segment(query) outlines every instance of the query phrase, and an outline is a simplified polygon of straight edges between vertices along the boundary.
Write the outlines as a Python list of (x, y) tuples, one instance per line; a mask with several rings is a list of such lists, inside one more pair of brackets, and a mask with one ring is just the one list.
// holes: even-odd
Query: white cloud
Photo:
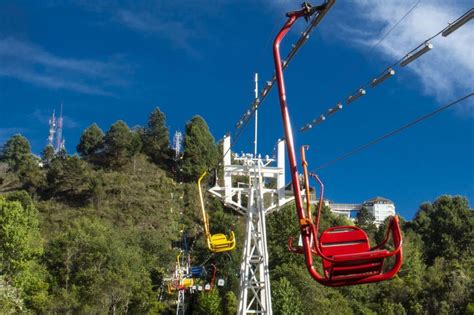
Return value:
[(187, 27), (184, 23), (170, 19), (165, 19), (159, 16), (150, 14), (149, 12), (141, 12), (122, 9), (116, 13), (116, 20), (121, 24), (132, 30), (148, 34), (156, 34), (171, 41), (180, 48), (183, 48), (191, 52), (194, 52), (194, 48), (189, 44), (189, 39), (195, 32), (191, 29)]
[[(418, 1), (414, 0), (401, 0), (397, 1), (389, 0), (338, 0), (321, 25), (325, 32), (321, 34), (325, 39), (342, 41), (362, 51), (383, 59), (383, 65), (388, 65), (401, 58), (408, 52), (455, 20), (472, 7), (472, 0), (449, 1), (435, 0), (421, 0), (413, 11), (398, 25), (390, 33), (380, 44), (376, 45), (379, 41)], [(402, 70), (415, 74), (417, 82), (421, 87), (422, 93), (433, 96), (440, 102), (445, 102), (474, 91), (474, 21), (471, 21), (447, 37), (439, 36), (432, 41), (435, 48)], [(282, 11), (294, 10), (298, 8), (298, 2), (291, 0), (280, 0), (270, 1), (266, 0), (280, 17)], [(472, 98), (465, 102), (466, 106), (461, 106), (461, 112), (472, 116), (474, 112), (472, 108), (473, 103)], [(404, 81), (412, 86), (414, 81)]]
[[(206, 18), (218, 16), (221, 9), (225, 4), (221, 1), (204, 1), (200, 0), (180, 2), (162, 1), (133, 1), (127, 0), (121, 1), (107, 0), (109, 1), (95, 0), (75, 0), (71, 2), (82, 9), (87, 11), (98, 12), (103, 16), (107, 16), (109, 20), (122, 26), (130, 30), (145, 36), (153, 36), (166, 40), (179, 49), (183, 49), (188, 53), (195, 56), (199, 55), (198, 49), (191, 43), (194, 39), (206, 37), (208, 30), (203, 28), (201, 17), (206, 17)], [(230, 0), (227, 0), (226, 4), (230, 4)], [(55, 2), (53, 5), (62, 5)]]
[[(440, 36), (433, 40), (434, 49), (406, 67), (416, 75), (422, 87), (424, 93), (435, 97), (439, 101), (445, 101), (474, 90), (474, 25), (472, 21), (447, 37)], [(376, 53), (389, 63), (402, 57), (413, 48), (445, 27), (470, 8), (469, 3), (461, 1), (455, 3), (444, 1), (435, 0), (431, 1), (421, 1), (418, 5), (380, 44), (375, 47), (371, 53)], [(339, 17), (338, 22), (343, 21), (334, 33), (339, 39), (348, 41), (356, 47), (368, 52), (379, 40), (417, 1), (377, 1), (359, 0), (349, 2), (342, 11), (338, 12)]]
[(12, 77), (22, 81), (36, 85), (53, 89), (64, 89), (86, 94), (102, 95), (107, 96), (115, 96), (112, 92), (108, 90), (108, 86), (116, 86), (123, 85), (124, 81), (120, 77), (120, 73), (124, 71), (124, 67), (113, 62), (105, 62), (93, 60), (66, 58), (54, 55), (37, 46), (25, 41), (21, 41), (13, 38), (0, 38), (0, 76)]

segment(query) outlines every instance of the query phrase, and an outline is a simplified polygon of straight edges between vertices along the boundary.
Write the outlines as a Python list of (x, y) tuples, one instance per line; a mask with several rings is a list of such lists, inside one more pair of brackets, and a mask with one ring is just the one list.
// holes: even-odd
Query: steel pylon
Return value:
[[(284, 141), (280, 140), (277, 145), (277, 160), (266, 155), (263, 159), (260, 155), (248, 154), (237, 155), (230, 152), (230, 137), (226, 136), (223, 143), (224, 165), (223, 187), (219, 186), (219, 179), (215, 187), (208, 190), (212, 194), (220, 198), (224, 203), (246, 217), (246, 228), (240, 273), (239, 314), (272, 314), (271, 289), (268, 262), (268, 256), (266, 230), (266, 215), (278, 209), (287, 203), (293, 200), (293, 197), (286, 198), (285, 189)], [(277, 183), (271, 189), (265, 184), (271, 179)], [(235, 182), (234, 176), (244, 177), (246, 182)], [(274, 162), (278, 163), (274, 166)]]

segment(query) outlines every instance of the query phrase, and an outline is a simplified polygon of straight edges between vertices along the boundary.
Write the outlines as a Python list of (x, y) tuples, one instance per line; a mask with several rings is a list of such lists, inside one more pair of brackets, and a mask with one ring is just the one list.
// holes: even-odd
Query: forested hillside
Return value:
[[(237, 249), (230, 254), (209, 254), (205, 244), (196, 181), (202, 172), (216, 167), (221, 155), (218, 145), (203, 118), (195, 116), (185, 126), (184, 150), (178, 158), (170, 149), (169, 137), (164, 114), (158, 108), (149, 115), (147, 124), (130, 129), (124, 121), (118, 121), (105, 132), (95, 123), (83, 131), (76, 153), (56, 152), (46, 146), (39, 158), (32, 154), (28, 140), (17, 134), (3, 144), (0, 156), (0, 314), (30, 313), (45, 314), (142, 314), (175, 313), (176, 293), (168, 294), (164, 280), (173, 270), (183, 235), (188, 235), (193, 265), (203, 265), (210, 271), (212, 263), (218, 267), (218, 277), (225, 279), (225, 285), (207, 293), (199, 292), (187, 296), (189, 314), (233, 314), (237, 308), (240, 258), (244, 227), (242, 218), (211, 197), (206, 200), (210, 215), (212, 229), (219, 232), (236, 231)], [(399, 274), (392, 280), (381, 283), (334, 289), (324, 287), (312, 280), (307, 271), (301, 255), (287, 253), (288, 236), (297, 236), (299, 230), (294, 208), (290, 206), (268, 217), (268, 236), (274, 313), (279, 314), (474, 314), (474, 216), (466, 198), (459, 196), (441, 196), (432, 202), (421, 204), (413, 221), (402, 220), (404, 239), (404, 264)], [(376, 228), (370, 215), (361, 215), (355, 223), (369, 232), (372, 244), (383, 239), (386, 227)], [(354, 224), (323, 209), (322, 228), (342, 224)]]

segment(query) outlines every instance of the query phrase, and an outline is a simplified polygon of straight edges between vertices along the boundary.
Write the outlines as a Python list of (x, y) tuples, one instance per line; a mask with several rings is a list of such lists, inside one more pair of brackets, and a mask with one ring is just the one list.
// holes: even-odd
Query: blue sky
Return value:
[[(145, 124), (148, 115), (156, 105), (164, 111), (172, 134), (196, 114), (204, 116), (216, 138), (220, 138), (232, 128), (253, 99), (253, 75), (258, 72), (262, 83), (273, 75), (271, 44), (277, 30), (285, 21), (284, 12), (298, 8), (301, 1), (125, 1), (7, 1), (0, 2), (0, 144), (18, 131), (28, 137), (35, 153), (45, 146), (48, 131), (47, 120), (52, 110), (64, 103), (66, 147), (72, 154), (83, 129), (95, 121), (106, 131), (113, 122), (122, 118), (131, 126)], [(414, 10), (384, 41), (374, 48), (374, 44), (417, 1), (339, 1), (294, 60), (286, 72), (288, 100), (295, 129), (327, 110), (432, 34), (437, 32), (472, 6), (472, 1), (421, 1)], [(473, 121), (473, 103), (471, 99), (369, 149), (320, 171), (330, 199), (341, 202), (359, 202), (378, 195), (392, 199), (403, 216), (411, 218), (422, 201), (430, 201), (442, 194), (460, 194), (474, 200), (473, 161), (474, 136)], [(309, 144), (311, 148), (308, 157), (310, 165), (316, 166), (405, 123), (447, 102), (474, 90), (474, 22), (447, 37), (438, 37), (433, 42), (434, 50), (398, 72), (396, 76), (309, 132), (295, 135), (297, 144)], [(260, 110), (260, 128), (259, 149), (263, 154), (271, 153), (276, 140), (282, 133), (276, 89), (271, 94)], [(238, 152), (252, 150), (253, 130), (248, 128), (236, 146)], [(283, 53), (297, 38), (305, 23), (301, 21), (282, 44)]]

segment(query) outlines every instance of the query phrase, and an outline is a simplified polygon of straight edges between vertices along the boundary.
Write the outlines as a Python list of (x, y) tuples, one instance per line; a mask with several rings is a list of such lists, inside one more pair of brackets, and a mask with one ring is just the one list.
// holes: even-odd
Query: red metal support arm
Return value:
[(396, 256), (396, 261), (392, 269), (384, 273), (352, 280), (350, 281), (334, 281), (320, 275), (315, 268), (313, 264), (313, 254), (314, 250), (311, 246), (311, 236), (314, 232), (317, 236), (317, 231), (314, 230), (314, 225), (310, 223), (306, 215), (301, 195), (301, 190), (294, 146), (293, 135), (287, 103), (283, 72), (283, 67), (280, 54), (280, 44), (283, 39), (297, 20), (302, 17), (308, 18), (313, 14), (318, 12), (316, 19), (320, 19), (325, 15), (335, 2), (335, 0), (329, 0), (322, 6), (314, 7), (304, 4), (302, 10), (287, 13), (288, 19), (275, 38), (273, 45), (273, 52), (280, 103), (281, 112), (290, 167), (290, 171), (298, 218), (300, 223), (309, 222), (300, 225), (301, 234), (303, 243), (303, 252), (305, 256), (306, 264), (308, 270), (311, 276), (317, 281), (325, 285), (332, 286), (339, 286), (360, 284), (380, 281), (389, 279), (395, 275), (401, 267), (402, 261), (402, 251), (401, 246), (402, 240), (398, 223), (398, 218), (395, 218), (391, 227), (393, 237), (396, 248), (392, 253)]
[[(279, 48), (281, 42), (298, 18), (309, 15), (307, 9), (303, 8), (302, 10), (288, 13), (288, 19), (275, 38), (273, 45), (273, 51), (277, 82), (279, 94), (281, 112), (289, 161), (290, 171), (298, 216), (299, 221), (306, 219), (305, 215), (300, 191), (300, 187), (293, 136), (287, 103), (281, 59)], [(320, 282), (325, 282), (325, 279), (318, 274), (314, 268), (312, 258), (312, 249), (310, 244), (311, 234), (311, 226), (301, 226), (301, 233), (303, 242), (303, 246), (306, 263), (308, 269), (313, 278)], [(325, 14), (335, 2), (335, 0), (329, 0), (318, 13), (320, 15)]]

